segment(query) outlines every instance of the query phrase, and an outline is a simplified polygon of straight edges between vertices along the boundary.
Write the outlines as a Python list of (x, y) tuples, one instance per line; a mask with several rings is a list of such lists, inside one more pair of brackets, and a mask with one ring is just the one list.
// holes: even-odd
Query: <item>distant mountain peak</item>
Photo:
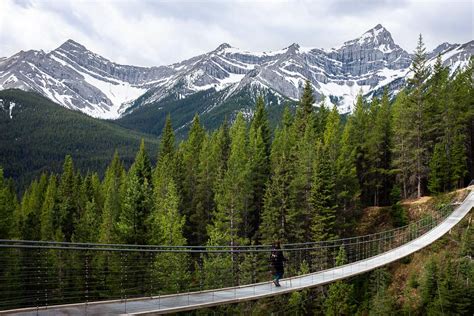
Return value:
[(402, 50), (394, 41), (391, 34), (385, 27), (378, 23), (376, 26), (370, 29), (357, 38), (344, 42), (344, 44), (338, 47), (331, 49), (334, 51), (351, 49), (354, 49), (350, 47), (359, 47), (356, 49), (377, 49), (384, 53), (390, 53), (395, 50)]
[(69, 50), (87, 50), (86, 47), (79, 43), (71, 39), (68, 39), (68, 40), (58, 47), (58, 49)]
[(374, 42), (378, 44), (394, 44), (394, 42), (390, 32), (384, 27), (380, 24), (377, 24), (375, 27), (365, 32), (358, 40), (359, 42), (370, 43)]
[(380, 23), (378, 24), (373, 28), (374, 30), (385, 29)]
[(286, 48), (288, 53), (294, 53), (298, 51), (299, 51), (300, 47), (300, 45), (296, 43), (294, 43), (292, 44)]
[(219, 45), (214, 51), (220, 51), (231, 48), (233, 47), (229, 44), (227, 43), (223, 43)]

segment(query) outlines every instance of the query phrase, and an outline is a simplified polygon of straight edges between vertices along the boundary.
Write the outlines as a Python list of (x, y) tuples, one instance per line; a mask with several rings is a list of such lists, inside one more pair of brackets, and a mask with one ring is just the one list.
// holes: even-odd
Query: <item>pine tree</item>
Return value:
[(111, 243), (118, 242), (117, 235), (116, 225), (119, 220), (122, 208), (121, 197), (121, 188), (125, 181), (125, 171), (121, 162), (117, 150), (114, 154), (113, 158), (105, 173), (105, 177), (102, 186), (102, 195), (104, 199), (103, 209), (101, 215), (99, 233), (98, 239), (100, 243)]
[(0, 168), (0, 239), (8, 239), (12, 233), (12, 229), (14, 218), (14, 211), (17, 206), (16, 194), (10, 188), (7, 182), (4, 178), (3, 170), (4, 169)]
[(455, 188), (462, 187), (464, 180), (468, 180), (473, 177), (463, 179), (469, 170), (473, 170), (473, 147), (474, 142), (473, 137), (474, 123), (474, 102), (471, 97), (474, 96), (473, 77), (474, 59), (472, 59), (470, 65), (464, 71), (458, 72), (454, 79), (448, 82), (446, 89), (449, 94), (448, 101), (448, 113), (443, 113), (444, 123), (444, 141), (450, 145), (448, 153), (450, 165), (451, 175), (450, 188)]
[[(350, 315), (354, 308), (352, 300), (353, 300), (353, 285), (348, 284), (343, 281), (337, 281), (330, 285), (328, 291), (328, 295), (324, 303), (325, 311), (325, 315)], [(344, 248), (341, 246), (338, 254), (336, 258), (336, 266), (344, 265), (347, 261), (346, 254)]]
[(337, 207), (335, 189), (335, 171), (332, 165), (330, 155), (330, 146), (327, 147), (320, 143), (317, 143), (317, 157), (314, 162), (313, 185), (311, 189), (311, 195), (310, 200), (312, 213), (311, 224), (311, 238), (308, 240), (317, 241), (324, 241), (335, 237), (334, 224), (335, 226), (335, 212)]
[(205, 135), (201, 150), (199, 154), (199, 164), (197, 174), (196, 194), (193, 198), (193, 202), (196, 206), (196, 212), (190, 217), (189, 221), (193, 223), (193, 232), (190, 240), (197, 245), (203, 245), (207, 239), (206, 227), (210, 222), (211, 211), (215, 209), (214, 198), (214, 187), (217, 176), (218, 159), (220, 150), (216, 140), (218, 131), (209, 136)]
[[(215, 144), (217, 149), (218, 158), (217, 177), (215, 181), (214, 196), (216, 208), (213, 212), (211, 222), (207, 227), (207, 233), (209, 237), (207, 244), (211, 246), (218, 245), (227, 245), (232, 246), (242, 241), (238, 233), (239, 223), (243, 223), (243, 214), (239, 207), (244, 206), (249, 186), (248, 177), (248, 158), (245, 154), (246, 150), (246, 127), (241, 113), (240, 112), (229, 133), (226, 120), (218, 131)], [(224, 254), (210, 254), (203, 258), (202, 270), (205, 286), (209, 288), (222, 287), (235, 284), (235, 272), (237, 268), (237, 257)]]
[(340, 116), (335, 105), (332, 110), (329, 114), (326, 120), (326, 124), (324, 128), (323, 137), (322, 138), (325, 150), (328, 155), (330, 160), (333, 162), (337, 160), (339, 155), (340, 149), (341, 129)]
[(429, 132), (432, 128), (428, 126), (429, 121), (428, 116), (432, 115), (429, 110), (428, 103), (426, 101), (426, 81), (430, 73), (427, 64), (426, 52), (421, 34), (420, 34), (418, 42), (410, 69), (413, 73), (413, 78), (409, 79), (411, 91), (409, 95), (409, 100), (412, 104), (413, 110), (413, 114), (411, 122), (411, 127), (413, 134), (413, 140), (409, 145), (414, 156), (414, 169), (413, 180), (416, 184), (417, 197), (421, 197), (424, 192), (423, 184), (427, 177), (427, 168), (429, 153), (429, 149), (431, 145), (429, 142)]
[(389, 280), (390, 274), (384, 269), (377, 269), (372, 273), (370, 283), (370, 288), (372, 291), (372, 297), (370, 301), (370, 310), (369, 315), (396, 315), (394, 301), (392, 297), (388, 291)]
[(410, 187), (410, 177), (413, 171), (412, 146), (410, 145), (412, 142), (413, 136), (411, 124), (411, 120), (414, 115), (411, 104), (408, 101), (405, 92), (402, 90), (397, 96), (396, 100), (393, 106), (393, 153), (394, 156), (393, 161), (394, 170), (399, 183), (401, 182), (403, 198), (407, 199), (411, 192)]
[(231, 139), (231, 146), (229, 159), (227, 165), (227, 169), (222, 179), (220, 179), (216, 185), (216, 189), (215, 200), (217, 209), (214, 215), (212, 226), (209, 227), (208, 232), (211, 244), (228, 244), (232, 246), (244, 241), (249, 232), (248, 220), (249, 216), (248, 209), (250, 202), (250, 167), (248, 153), (248, 141), (245, 120), (240, 112), (230, 131)]
[(76, 222), (75, 226), (75, 230), (71, 239), (74, 242), (80, 242), (97, 243), (99, 234), (98, 225), (99, 212), (97, 204), (94, 198), (91, 200), (86, 202), (85, 209), (78, 220)]
[(59, 210), (60, 226), (62, 230), (62, 233), (66, 241), (70, 241), (74, 230), (74, 219), (78, 217), (79, 215), (78, 203), (79, 199), (78, 195), (79, 191), (79, 183), (76, 183), (78, 179), (74, 167), (72, 157), (68, 155), (65, 159), (63, 167), (63, 172), (61, 176), (58, 189), (59, 203)]
[(281, 126), (275, 132), (275, 137), (272, 144), (270, 160), (271, 162), (271, 176), (268, 183), (264, 199), (264, 205), (262, 215), (262, 223), (260, 227), (260, 232), (262, 236), (263, 242), (268, 244), (278, 240), (286, 243), (289, 239), (289, 233), (287, 223), (290, 207), (290, 203), (289, 198), (291, 178), (292, 177), (290, 164), (288, 162), (294, 142), (290, 131), (292, 118), (287, 106), (284, 111)]
[(256, 235), (260, 226), (264, 195), (266, 184), (268, 180), (270, 172), (269, 167), (269, 157), (270, 153), (271, 139), (268, 115), (265, 109), (265, 106), (262, 95), (257, 98), (255, 114), (251, 122), (249, 133), (249, 151), (251, 174), (251, 183), (252, 201), (250, 207), (250, 212), (251, 210), (249, 221), (250, 229), (248, 238), (257, 238)]
[(290, 184), (290, 211), (287, 218), (287, 222), (290, 235), (290, 242), (303, 242), (310, 239), (310, 231), (309, 227), (311, 223), (311, 190), (313, 183), (313, 171), (315, 155), (314, 146), (315, 137), (313, 128), (310, 127), (306, 129), (303, 137), (296, 140), (295, 145), (292, 151), (292, 173), (294, 175)]
[(391, 112), (387, 90), (385, 90), (380, 104), (371, 106), (371, 113), (373, 117), (374, 126), (369, 131), (367, 136), (369, 165), (370, 176), (370, 183), (373, 199), (373, 206), (390, 205), (390, 194), (392, 186), (391, 171), (391, 153), (392, 141)]
[(421, 300), (423, 305), (426, 306), (432, 301), (436, 294), (438, 285), (438, 267), (436, 262), (432, 258), (426, 266), (425, 269), (423, 280), (421, 283)]
[[(357, 177), (357, 172), (354, 157), (354, 150), (351, 141), (351, 136), (352, 128), (350, 124), (346, 124), (342, 134), (341, 141), (340, 153), (335, 163), (336, 167), (338, 173), (336, 177), (336, 186), (337, 204), (341, 207), (343, 212), (346, 212), (355, 202), (359, 195), (359, 183)], [(345, 219), (345, 216), (341, 217)]]
[(165, 124), (161, 135), (160, 146), (158, 161), (168, 156), (173, 156), (175, 152), (175, 138), (170, 116), (169, 113), (166, 119)]
[(370, 157), (368, 151), (368, 135), (370, 115), (366, 104), (361, 94), (359, 93), (353, 115), (349, 118), (347, 123), (348, 143), (351, 148), (352, 146), (351, 153), (352, 157), (351, 159), (354, 163), (356, 168), (357, 178), (359, 183), (360, 193), (360, 200), (363, 205), (371, 205), (370, 170)]
[(308, 80), (306, 80), (305, 85), (303, 92), (303, 94), (299, 102), (299, 107), (301, 111), (300, 116), (302, 113), (303, 117), (307, 118), (311, 116), (313, 112), (313, 106), (315, 102), (313, 95), (313, 92), (311, 82)]
[(445, 143), (437, 143), (435, 146), (433, 155), (429, 163), (430, 171), (428, 182), (428, 189), (433, 193), (439, 193), (445, 191), (446, 187), (450, 182), (450, 171), (448, 157), (446, 156)]
[(256, 101), (256, 106), (254, 115), (252, 119), (250, 127), (249, 138), (255, 137), (255, 135), (259, 128), (261, 129), (262, 138), (265, 145), (265, 152), (268, 157), (270, 155), (271, 143), (271, 132), (267, 109), (266, 111), (264, 100), (262, 96), (259, 96)]
[(317, 137), (321, 137), (323, 134), (327, 124), (327, 120), (329, 115), (330, 115), (331, 111), (327, 106), (325, 101), (325, 97), (323, 97), (323, 99), (320, 104), (315, 113), (315, 128)]
[(41, 209), (47, 184), (47, 176), (43, 173), (39, 180), (35, 180), (24, 194), (21, 203), (21, 219), (19, 224), (20, 234), (21, 238), (25, 240), (40, 240), (41, 224)]
[(306, 129), (310, 128), (314, 130), (315, 126), (314, 117), (313, 106), (315, 102), (313, 95), (312, 85), (309, 80), (307, 80), (304, 88), (303, 93), (298, 103), (296, 114), (294, 122), (294, 131), (298, 137), (298, 138), (302, 138), (304, 136)]
[[(171, 178), (166, 186), (164, 196), (155, 197), (155, 206), (149, 218), (150, 226), (150, 243), (160, 245), (181, 246), (186, 245), (186, 240), (183, 235), (185, 221), (185, 217), (179, 214), (179, 199), (176, 187), (173, 180)], [(176, 292), (185, 289), (189, 280), (188, 263), (189, 259), (187, 253), (179, 253), (166, 252), (157, 254), (154, 263), (154, 276), (163, 291), (168, 292)]]
[(51, 175), (49, 178), (48, 184), (45, 195), (44, 201), (42, 205), (41, 212), (41, 240), (50, 241), (56, 240), (58, 241), (62, 241), (61, 222), (59, 210), (58, 200), (57, 183), (57, 178), (55, 175)]
[(183, 213), (187, 220), (187, 230), (185, 230), (185, 234), (192, 244), (196, 244), (196, 241), (192, 239), (193, 237), (194, 227), (200, 224), (195, 222), (197, 209), (196, 201), (195, 197), (196, 193), (198, 179), (199, 159), (199, 154), (201, 150), (205, 134), (203, 127), (200, 124), (199, 117), (195, 115), (188, 138), (182, 145), (183, 163), (183, 168), (182, 199), (182, 205)]
[(153, 189), (151, 183), (151, 166), (149, 158), (145, 148), (143, 139), (134, 162), (129, 170), (124, 188), (122, 207), (121, 212), (117, 226), (120, 241), (125, 243), (134, 244), (145, 244), (147, 235), (146, 231), (145, 220), (148, 216), (151, 209), (151, 197)]

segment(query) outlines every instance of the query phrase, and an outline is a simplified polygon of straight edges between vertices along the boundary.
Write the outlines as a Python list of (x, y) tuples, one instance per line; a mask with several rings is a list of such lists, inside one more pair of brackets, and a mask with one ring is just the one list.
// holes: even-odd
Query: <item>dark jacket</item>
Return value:
[(273, 272), (280, 273), (280, 272), (284, 272), (284, 261), (286, 261), (286, 259), (283, 255), (283, 253), (281, 249), (273, 249), (270, 256), (270, 261), (272, 268)]

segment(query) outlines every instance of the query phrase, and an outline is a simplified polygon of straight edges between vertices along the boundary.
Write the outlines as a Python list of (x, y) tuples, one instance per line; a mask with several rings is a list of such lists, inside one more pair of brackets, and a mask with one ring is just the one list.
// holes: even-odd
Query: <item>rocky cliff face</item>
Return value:
[[(330, 49), (307, 48), (294, 44), (279, 51), (267, 52), (249, 52), (232, 47), (225, 43), (210, 52), (172, 65), (148, 68), (116, 64), (90, 51), (70, 39), (52, 52), (34, 51), (20, 52), (8, 58), (0, 58), (0, 89), (17, 88), (36, 91), (71, 109), (79, 110), (95, 117), (113, 119), (120, 117), (139, 107), (169, 98), (182, 99), (197, 92), (206, 90), (225, 91), (221, 101), (243, 91), (257, 91), (266, 88), (282, 98), (299, 99), (305, 80), (309, 80), (313, 85), (316, 99), (320, 100), (325, 96), (344, 113), (350, 111), (358, 93), (369, 95), (377, 93), (386, 86), (392, 92), (396, 92), (409, 74), (411, 56), (395, 43), (390, 33), (380, 24), (357, 38), (346, 42), (341, 46)], [(450, 66), (452, 71), (466, 64), (474, 52), (474, 41), (462, 45), (443, 43), (428, 55), (431, 64), (440, 53), (446, 66)]]

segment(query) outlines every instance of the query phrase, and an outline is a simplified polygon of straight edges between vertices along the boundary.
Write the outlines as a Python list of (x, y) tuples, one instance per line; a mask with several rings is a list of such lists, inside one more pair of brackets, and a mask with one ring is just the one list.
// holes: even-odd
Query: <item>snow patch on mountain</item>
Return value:
[(10, 102), (9, 113), (9, 114), (10, 119), (13, 119), (13, 117), (12, 113), (13, 109), (16, 105), (16, 103), (14, 102)]
[(134, 87), (129, 84), (129, 83), (117, 80), (110, 81), (106, 81), (98, 79), (92, 76), (85, 72), (76, 71), (83, 76), (85, 81), (91, 85), (99, 89), (111, 101), (112, 105), (104, 110), (100, 117), (106, 119), (114, 119), (119, 118), (122, 113), (125, 109), (122, 108), (122, 104), (132, 101), (136, 99), (147, 91), (147, 89)]

